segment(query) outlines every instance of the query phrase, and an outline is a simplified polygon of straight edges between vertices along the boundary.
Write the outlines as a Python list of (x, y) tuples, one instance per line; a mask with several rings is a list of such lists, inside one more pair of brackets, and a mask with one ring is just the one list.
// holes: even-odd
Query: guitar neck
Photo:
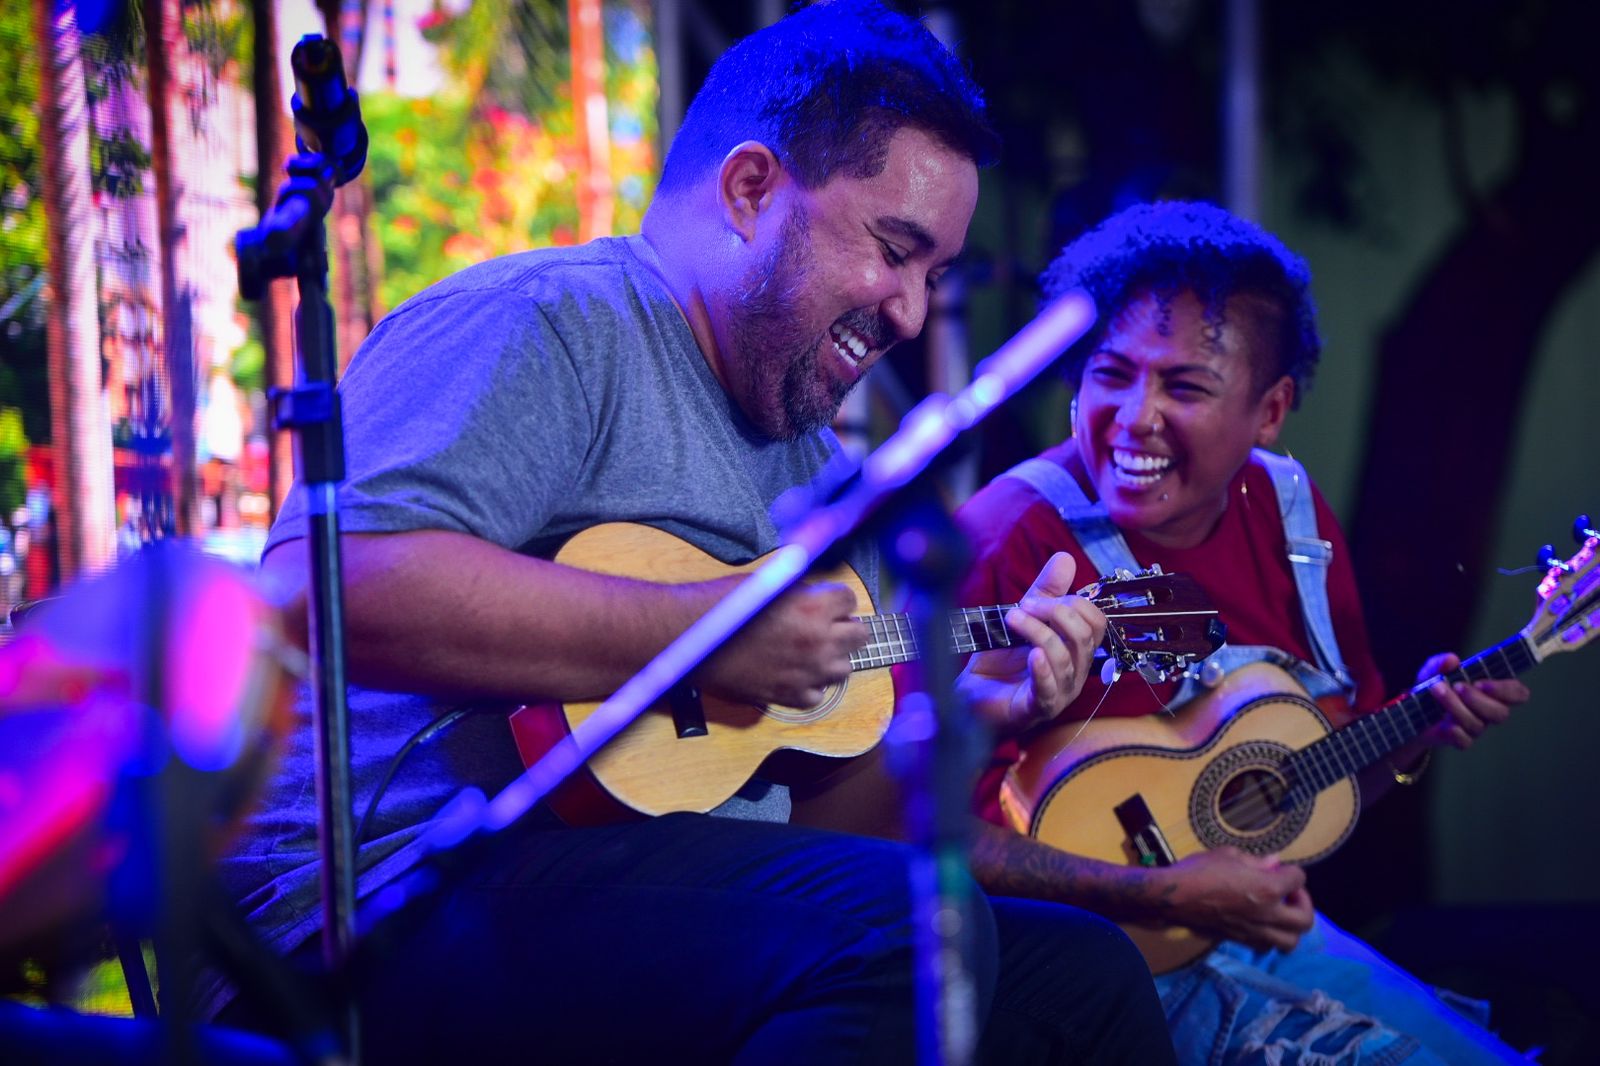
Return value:
[[(1444, 716), (1445, 710), (1428, 691), (1436, 679), (1431, 679), (1377, 711), (1364, 716), (1297, 752), (1286, 763), (1296, 800), (1306, 798), (1380, 761), (1427, 730)], [(1457, 669), (1438, 676), (1448, 684), (1512, 677), (1532, 667), (1538, 661), (1530, 642), (1520, 633), (1462, 663)]]
[[(904, 613), (867, 616), (859, 619), (868, 625), (870, 634), (868, 643), (850, 655), (852, 671), (890, 666), (918, 659), (920, 655), (911, 615)], [(957, 609), (950, 614), (951, 646), (956, 653), (965, 654), (1012, 646), (1014, 642), (1004, 623), (1005, 616), (1015, 604)]]

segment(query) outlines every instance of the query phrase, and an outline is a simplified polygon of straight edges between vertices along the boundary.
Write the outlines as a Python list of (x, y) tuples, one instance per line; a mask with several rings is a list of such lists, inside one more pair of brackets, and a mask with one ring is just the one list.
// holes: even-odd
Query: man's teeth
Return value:
[(1173, 464), (1172, 457), (1131, 452), (1118, 449), (1113, 451), (1113, 462), (1118, 479), (1124, 483), (1135, 486), (1143, 486), (1153, 484), (1160, 479)]
[(841, 326), (835, 325), (829, 329), (836, 351), (853, 365), (858, 365), (869, 351), (869, 346), (855, 332)]

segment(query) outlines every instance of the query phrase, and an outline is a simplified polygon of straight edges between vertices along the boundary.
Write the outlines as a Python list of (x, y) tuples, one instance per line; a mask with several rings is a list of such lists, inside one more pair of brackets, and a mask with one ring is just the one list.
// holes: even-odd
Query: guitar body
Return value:
[[(1331, 727), (1323, 711), (1285, 671), (1264, 662), (1234, 670), (1218, 687), (1173, 714), (1065, 723), (1029, 742), (1020, 763), (1008, 774), (1000, 799), (1014, 827), (1062, 850), (1110, 862), (1141, 865), (1142, 856), (1127, 826), (1129, 817), (1147, 818), (1151, 832), (1160, 835), (1173, 862), (1202, 850), (1228, 845), (1256, 854), (1278, 853), (1285, 861), (1309, 864), (1338, 848), (1353, 829), (1360, 807), (1354, 778), (1345, 778), (1319, 793), (1312, 802), (1282, 810), (1276, 805), (1286, 786), (1280, 768), (1284, 758), (1329, 734)], [(1183, 927), (1127, 924), (1123, 927), (1141, 950), (1154, 973), (1164, 973), (1202, 956), (1216, 943)]]
[[(589, 825), (678, 811), (709, 811), (731, 797), (778, 751), (794, 751), (840, 759), (869, 751), (886, 733), (893, 707), (893, 684), (888, 668), (854, 671), (846, 682), (832, 687), (819, 705), (805, 708), (744, 704), (702, 694), (698, 702), (705, 728), (703, 735), (680, 736), (678, 724), (668, 706), (651, 707), (603, 748), (550, 797), (551, 805), (568, 824)], [(733, 568), (668, 533), (643, 525), (615, 523), (590, 528), (566, 542), (555, 561), (589, 571), (661, 583), (689, 583), (715, 579), (756, 569), (762, 560)], [(523, 706), (511, 715), (512, 731), (524, 763), (530, 765), (597, 710), (601, 701)], [(846, 566), (823, 578), (850, 587), (861, 610), (870, 611), (873, 602), (860, 578)]]
[[(1318, 706), (1284, 670), (1257, 662), (1231, 672), (1218, 687), (1173, 714), (1062, 723), (1030, 740), (1001, 787), (1001, 804), (1012, 826), (1065, 851), (1116, 863), (1165, 866), (1203, 850), (1230, 845), (1257, 855), (1276, 854), (1286, 861), (1310, 864), (1335, 850), (1353, 830), (1360, 807), (1355, 775), (1421, 735), (1445, 714), (1423, 685), (1334, 731), (1327, 721), (1338, 701)], [(1529, 624), (1517, 634), (1436, 678), (1446, 683), (1513, 677), (1552, 654), (1574, 650), (1600, 635), (1600, 534), (1580, 515), (1573, 528), (1582, 548), (1570, 559), (1558, 562), (1546, 547), (1548, 570), (1538, 588), (1539, 604)], [(1197, 959), (1216, 943), (1185, 928), (1126, 924), (1154, 973), (1163, 973)]]

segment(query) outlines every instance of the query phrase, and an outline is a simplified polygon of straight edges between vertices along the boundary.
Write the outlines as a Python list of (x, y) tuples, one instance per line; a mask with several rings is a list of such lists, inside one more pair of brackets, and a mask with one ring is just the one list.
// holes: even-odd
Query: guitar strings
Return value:
[[(1223, 821), (1235, 823), (1270, 824), (1274, 819), (1283, 817), (1302, 804), (1297, 803), (1281, 810), (1275, 802), (1256, 789), (1245, 795), (1238, 796), (1218, 804), (1217, 810)], [(1186, 812), (1178, 823), (1176, 831), (1169, 831), (1168, 826), (1159, 826), (1163, 836), (1174, 849), (1189, 848), (1208, 850), (1213, 846), (1202, 839)], [(1282, 769), (1280, 763), (1278, 767), (1261, 769)], [(1078, 738), (1075, 732), (1073, 740)]]
[(1083, 731), (1095, 717), (1103, 705), (1111, 690), (1111, 685), (1103, 686), (1102, 694), (1088, 716), (1080, 722), (1078, 728), (1067, 742), (1067, 747), (1076, 742)]
[[(1314, 804), (1322, 789), (1315, 789), (1313, 795), (1281, 808), (1283, 794), (1272, 798), (1257, 787), (1216, 803), (1215, 811), (1223, 822), (1271, 826), (1274, 821), (1307, 804)], [(1509, 641), (1465, 660), (1458, 669), (1442, 676), (1449, 678), (1475, 679), (1475, 671), (1483, 671), (1482, 677), (1500, 677), (1489, 664), (1489, 655), (1498, 653), (1508, 673), (1503, 676), (1513, 676), (1532, 663), (1526, 660), (1521, 668), (1510, 658), (1507, 650)], [(1170, 835), (1164, 825), (1160, 828), (1172, 846), (1209, 848), (1185, 810)], [(1297, 750), (1274, 766), (1265, 766), (1258, 768), (1269, 773), (1280, 771), (1287, 790), (1291, 791), (1303, 783), (1290, 780), (1288, 761), (1311, 751), (1311, 745)], [(1355, 733), (1347, 734), (1359, 748), (1367, 748), (1369, 739), (1380, 745), (1373, 748), (1379, 757), (1389, 748), (1385, 741), (1390, 739), (1380, 730), (1379, 737), (1366, 739)], [(1406, 694), (1380, 710), (1389, 710), (1411, 698), (1414, 694)], [(1352, 726), (1375, 721), (1370, 714), (1353, 721)], [(1340, 780), (1351, 778), (1353, 774), (1341, 772), (1337, 775)], [(1346, 730), (1335, 730), (1329, 737), (1341, 735)], [(1340, 763), (1333, 761), (1333, 769), (1339, 769)], [(1599, 595), (1590, 598), (1600, 600)]]

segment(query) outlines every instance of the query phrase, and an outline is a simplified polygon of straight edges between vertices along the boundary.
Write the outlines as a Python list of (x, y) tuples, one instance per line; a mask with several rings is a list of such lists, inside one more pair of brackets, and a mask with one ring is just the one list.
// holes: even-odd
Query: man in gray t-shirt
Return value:
[[(340, 492), (340, 526), (351, 536), (432, 530), (470, 537), (513, 552), (546, 559), (575, 533), (608, 521), (647, 522), (722, 560), (745, 563), (777, 546), (770, 508), (781, 493), (812, 480), (838, 448), (826, 427), (791, 440), (771, 440), (754, 427), (719, 386), (670, 296), (651, 268), (642, 238), (600, 240), (582, 248), (512, 255), (463, 271), (406, 302), (382, 322), (342, 382), (349, 475)], [(379, 797), (378, 784), (407, 740), (469, 701), (360, 688), (351, 693), (356, 809), (373, 809), (362, 838), (362, 895), (417, 861), (425, 824), (464, 786), (495, 792), (516, 768), (503, 714), (442, 729), (427, 747), (407, 757)], [(317, 927), (316, 810), (297, 800), (314, 771), (310, 732), (301, 730), (266, 805), (267, 824), (224, 862), (225, 874), (273, 945), (291, 949)], [(718, 814), (786, 821), (788, 796), (781, 788), (756, 786), (718, 810)], [(272, 530), (267, 552), (306, 536), (305, 495), (296, 487)], [(550, 614), (544, 624), (576, 629), (585, 618), (535, 598), (527, 607)], [(417, 617), (429, 642), (447, 642), (458, 622), (448, 617)], [(870, 590), (876, 586), (876, 557), (858, 549), (852, 561)], [(468, 573), (448, 564), (437, 576), (452, 584)], [(442, 358), (424, 359), (441, 337), (450, 339)]]
[[(342, 381), (350, 476), (340, 492), (348, 650), (357, 808), (365, 813), (392, 769), (392, 780), (364, 821), (358, 890), (366, 895), (416, 863), (427, 822), (462, 787), (498, 788), (516, 769), (503, 713), (450, 714), (460, 706), (495, 712), (522, 701), (597, 698), (617, 688), (731, 587), (734, 579), (670, 585), (605, 576), (550, 561), (564, 539), (595, 524), (623, 520), (656, 526), (733, 565), (774, 547), (773, 501), (814, 478), (838, 449), (828, 425), (844, 395), (889, 346), (921, 331), (929, 290), (960, 250), (993, 142), (975, 88), (922, 26), (870, 3), (843, 0), (803, 10), (734, 47), (714, 68), (678, 133), (640, 237), (505, 258), (467, 270), (419, 294), (383, 320)], [(716, 816), (680, 815), (593, 829), (522, 825), (417, 925), (393, 932), (395, 946), (359, 994), (369, 1061), (906, 1061), (914, 1054), (910, 915), (903, 845), (786, 824), (787, 796), (756, 781)], [(1160, 1015), (1142, 962), (1113, 926), (1063, 908), (996, 904), (973, 931), (979, 1013), (994, 1012), (985, 1053), (1017, 1062), (1076, 1057), (1162, 1062)], [(807, 706), (846, 674), (872, 608), (842, 586), (813, 583), (783, 595), (695, 673), (702, 691), (741, 702)], [(1077, 693), (1105, 623), (1071, 588), (1072, 562), (1062, 556), (1007, 621), (1023, 646), (974, 656), (959, 683), (977, 715), (1013, 730), (1054, 714)], [(273, 947), (309, 955), (317, 923), (310, 729), (300, 728), (276, 783), (224, 875)], [(305, 594), (304, 503), (296, 497), (272, 530), (263, 575), (289, 598)], [(221, 1016), (244, 1024), (260, 1019), (258, 1004), (239, 1001)], [(855, 568), (875, 590), (875, 562), (859, 553)]]

